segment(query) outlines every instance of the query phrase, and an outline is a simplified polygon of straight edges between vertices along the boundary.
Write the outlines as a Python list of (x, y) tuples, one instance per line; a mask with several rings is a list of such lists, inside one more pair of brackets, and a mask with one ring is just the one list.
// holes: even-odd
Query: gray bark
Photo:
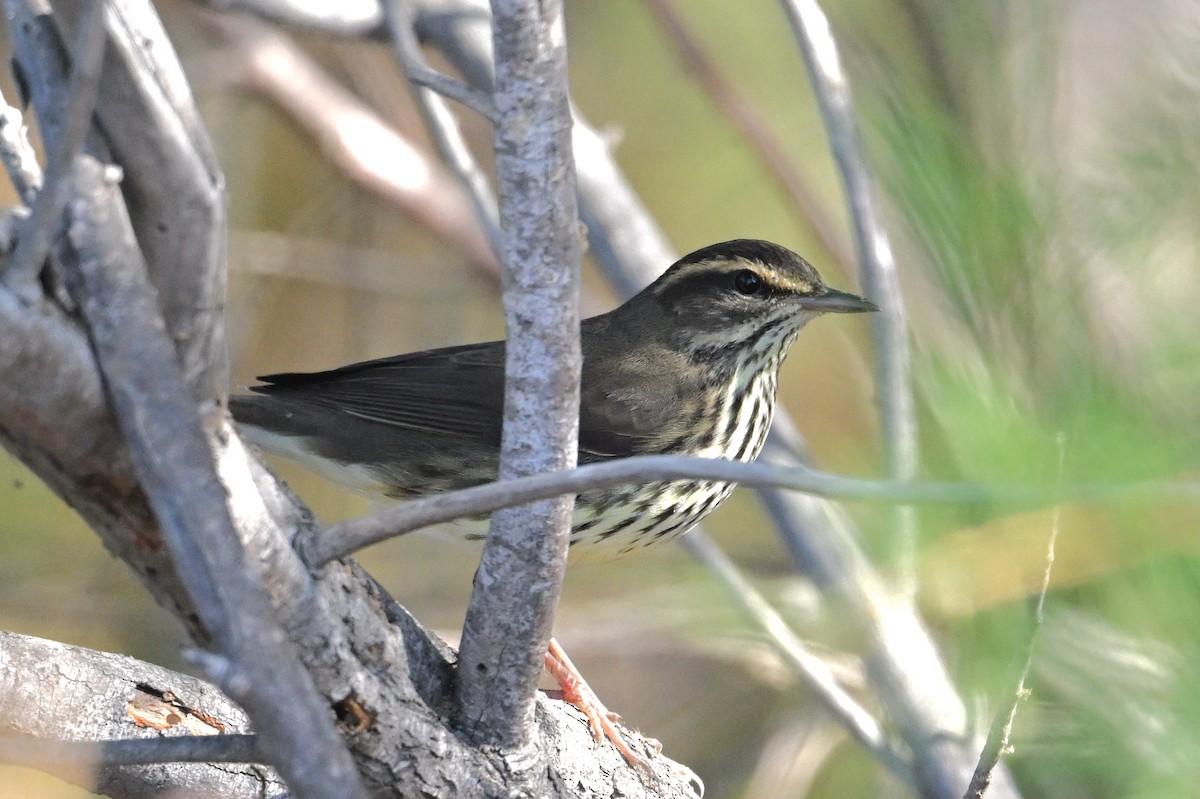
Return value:
[[(250, 732), (249, 722), (244, 712), (214, 687), (198, 679), (127, 657), (0, 631), (0, 729), (4, 736), (38, 740), (59, 738), (69, 729), (77, 740), (100, 741), (140, 737), (216, 735)], [(264, 766), (160, 763), (155, 765), (63, 768), (54, 764), (42, 765), (47, 771), (90, 790), (127, 799), (147, 799), (164, 795), (234, 799), (251, 796), (280, 797), (286, 788), (272, 770)], [(175, 714), (159, 716), (159, 726), (149, 726), (151, 709), (141, 712), (136, 703), (152, 703), (155, 695), (170, 694), (178, 700)], [(0, 742), (0, 759), (21, 764), (21, 758), (3, 758), (5, 742)], [(95, 760), (104, 764), (103, 750), (96, 744)]]
[[(574, 467), (578, 426), (580, 354), (578, 300), (580, 254), (570, 139), (571, 116), (567, 98), (565, 38), (561, 2), (498, 2), (493, 3), (493, 33), (497, 70), (495, 100), (498, 116), (495, 138), (501, 216), (504, 301), (507, 321), (505, 416), (500, 461), (500, 479)], [(459, 692), (463, 728), (480, 742), (513, 750), (527, 749), (532, 739), (534, 698), (565, 570), (568, 535), (574, 498), (568, 495), (494, 513), (463, 627)]]

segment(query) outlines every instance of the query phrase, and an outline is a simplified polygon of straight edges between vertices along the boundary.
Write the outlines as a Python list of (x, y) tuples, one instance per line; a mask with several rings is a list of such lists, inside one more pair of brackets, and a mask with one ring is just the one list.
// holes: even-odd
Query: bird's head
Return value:
[(638, 305), (657, 307), (666, 327), (695, 349), (743, 348), (749, 341), (786, 347), (805, 323), (823, 313), (852, 313), (877, 311), (879, 307), (864, 298), (826, 286), (817, 272), (806, 260), (787, 248), (761, 240), (742, 239), (711, 245), (681, 258), (638, 296)]

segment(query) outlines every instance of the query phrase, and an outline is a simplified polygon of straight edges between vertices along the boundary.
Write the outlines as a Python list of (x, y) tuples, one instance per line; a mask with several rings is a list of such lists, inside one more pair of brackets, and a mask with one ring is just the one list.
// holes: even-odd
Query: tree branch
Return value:
[[(234, 568), (252, 568), (269, 593), (275, 608), (263, 610), (262, 618), (279, 618), (322, 695), (319, 712), (337, 711), (342, 734), (351, 742), (364, 777), (377, 792), (482, 797), (506, 793), (509, 765), (494, 753), (469, 746), (445, 721), (454, 711), (450, 653), (352, 564), (330, 565), (314, 580), (284, 538), (313, 526), (311, 517), (244, 451), (227, 426), (210, 418), (209, 439), (224, 487), (214, 493), (207, 478), (189, 484), (180, 496), (197, 487), (208, 500), (217, 492), (235, 510), (241, 550), (254, 555)], [(27, 305), (0, 288), (0, 436), (94, 525), (111, 550), (128, 560), (160, 601), (186, 622), (198, 641), (211, 641), (214, 630), (179, 578), (194, 567), (165, 544), (125, 445), (106, 407), (104, 390), (89, 348), (76, 323), (48, 301)], [(561, 703), (535, 698), (538, 729), (537, 751), (551, 753), (549, 768), (534, 775), (534, 796), (609, 796), (616, 784), (629, 797), (690, 796), (694, 793), (674, 763), (660, 756), (651, 760), (657, 777), (652, 786), (643, 785), (613, 749), (595, 751), (585, 724)], [(139, 260), (127, 226), (115, 225), (119, 248), (107, 254), (121, 270), (120, 293), (104, 295), (99, 312), (120, 314), (130, 293), (144, 311), (147, 289), (133, 277)], [(169, 357), (163, 333), (134, 326), (115, 332), (109, 322), (103, 344), (115, 346), (116, 334), (140, 332), (139, 341), (156, 341), (148, 363), (134, 366), (150, 371)], [(109, 385), (151, 416), (150, 405), (165, 401), (158, 390), (138, 392), (116, 381)], [(232, 670), (227, 686), (243, 699), (238, 657), (206, 658), (205, 666)], [(74, 214), (100, 193), (116, 208), (115, 190), (90, 182), (88, 196), (69, 205)], [(209, 525), (214, 516), (197, 507), (196, 513), (172, 513), (171, 523)], [(175, 418), (173, 400), (163, 417), (185, 427), (195, 419), (195, 408)], [(187, 404), (177, 373), (162, 391)], [(173, 436), (161, 450), (168, 460), (179, 451)], [(0, 666), (0, 679), (18, 679), (25, 674)], [(268, 636), (255, 647), (267, 652), (280, 641)], [(77, 714), (81, 706), (67, 698), (63, 706)], [(78, 218), (73, 234), (83, 235)], [(297, 700), (290, 693), (281, 707)], [(100, 169), (92, 162), (89, 177)]]
[[(575, 464), (579, 411), (579, 248), (562, 8), (560, 1), (496, 0), (493, 6), (493, 38), (497, 73), (495, 99), (499, 115), (495, 138), (503, 242), (504, 298), (507, 320), (505, 411), (499, 475), (511, 477), (569, 468)], [(573, 496), (498, 512), (493, 518), (464, 622), (458, 674), (458, 696), (462, 725), (476, 740), (505, 749), (524, 750), (532, 743), (534, 697), (563, 580)], [(542, 758), (536, 750), (522, 752), (533, 769)]]
[[(178, 573), (205, 627), (237, 669), (225, 688), (249, 708), (265, 738), (265, 748), (295, 790), (303, 795), (335, 797), (362, 791), (355, 769), (309, 679), (277, 627), (264, 593), (242, 568), (243, 556), (192, 398), (176, 360), (176, 351), (161, 336), (163, 323), (111, 169), (81, 155), (74, 164), (74, 196), (63, 218), (68, 237), (55, 242), (56, 255), (73, 298), (87, 322), (91, 344), (139, 477), (176, 563), (188, 565)], [(37, 43), (17, 34), (18, 55), (29, 65), (40, 60), (41, 78), (32, 98), (41, 115), (58, 106), (62, 94), (54, 89), (65, 81), (60, 60), (43, 58)], [(59, 150), (72, 121), (44, 130), (47, 148)], [(312, 759), (318, 752), (331, 759), (327, 768)]]
[[(216, 760), (210, 757), (191, 765), (150, 765), (164, 760), (136, 759), (145, 766), (133, 766), (125, 756), (118, 763), (102, 755), (106, 741), (138, 737), (136, 746), (149, 746), (153, 752), (194, 743), (226, 749), (226, 740), (251, 731), (246, 714), (217, 689), (201, 680), (126, 656), (0, 631), (0, 728), (5, 736), (20, 736), (15, 740), (0, 737), (0, 760), (38, 768), (94, 792), (131, 799), (149, 799), (166, 795), (204, 796), (213, 799), (251, 799), (283, 795), (286, 787), (268, 767), (203, 766)], [(69, 750), (53, 753), (44, 748), (61, 742), (69, 744)]]
[[(121, 438), (111, 418), (88, 344), (75, 321), (62, 311), (56, 298), (31, 303), (0, 291), (0, 328), (4, 333), (0, 354), (6, 379), (0, 384), (0, 437), (99, 531), (109, 548), (136, 569), (159, 602), (175, 609), (197, 641), (207, 640), (160, 538)], [(65, 57), (52, 19), (37, 10), (45, 6), (23, 0), (8, 0), (12, 21), (8, 30), (37, 110), (42, 137), (53, 137), (62, 127), (60, 98), (66, 91)], [(103, 143), (92, 137), (87, 146), (104, 149)], [(44, 149), (53, 150), (51, 138)]]
[(745, 611), (768, 635), (828, 711), (869, 753), (906, 783), (913, 783), (913, 773), (906, 757), (895, 749), (874, 717), (844, 689), (837, 683), (836, 678), (823, 660), (812, 654), (783, 618), (743, 576), (730, 559), (703, 533), (694, 531), (683, 539), (683, 545), (719, 578)]
[(480, 516), (523, 503), (613, 486), (699, 479), (738, 483), (746, 487), (786, 489), (828, 499), (891, 504), (938, 505), (962, 505), (986, 502), (1025, 505), (1055, 501), (1129, 502), (1133, 501), (1200, 500), (1200, 483), (1185, 481), (1150, 482), (1131, 484), (1068, 484), (1052, 489), (1033, 484), (995, 484), (924, 481), (905, 482), (847, 477), (800, 465), (787, 466), (776, 462), (744, 462), (674, 455), (643, 455), (602, 463), (588, 464), (568, 470), (503, 480), (405, 502), (366, 517), (305, 534), (295, 544), (305, 561), (315, 568), (373, 544), (435, 524)]
[[(918, 446), (905, 314), (896, 266), (873, 190), (853, 109), (849, 87), (828, 22), (816, 0), (787, 0), (784, 5), (813, 83), (850, 205), (865, 292), (879, 302), (882, 310), (873, 321), (877, 366), (878, 395), (883, 428), (886, 469), (891, 477), (912, 478), (918, 471)], [(899, 601), (881, 591), (840, 581), (848, 597), (866, 602), (860, 609), (878, 645), (867, 663), (874, 681), (888, 694), (892, 715), (915, 754), (919, 785), (930, 797), (958, 798), (968, 767), (968, 752), (952, 742), (954, 734), (961, 734), (964, 714), (959, 698), (946, 689), (950, 682), (912, 607), (915, 590), (915, 515), (911, 508), (897, 508), (895, 517), (901, 588)], [(911, 657), (898, 655), (906, 647), (928, 651), (923, 659), (930, 665), (918, 674), (913, 663), (902, 665)], [(826, 564), (837, 564), (849, 550), (835, 554), (822, 541), (813, 544), (824, 551)], [(941, 701), (935, 704), (922, 696), (919, 682), (935, 690)], [(1003, 795), (1016, 795), (1008, 775), (996, 786)], [(845, 570), (839, 567), (834, 575), (844, 578)]]
[[(444, 164), (448, 166), (471, 201), (476, 219), (485, 232), (494, 252), (498, 254), (502, 245), (497, 202), (486, 177), (470, 150), (455, 118), (443, 100), (429, 87), (423, 86), (419, 78), (433, 72), (421, 57), (410, 0), (389, 0), (385, 5), (387, 24), (397, 58), (408, 79), (414, 100), (425, 122), (427, 129)], [(469, 90), (474, 93), (471, 98), (459, 98), (496, 125), (497, 111), (490, 91)]]
[[(95, 111), (109, 151), (124, 172), (120, 190), (132, 212), (134, 231), (158, 297), (157, 303), (176, 351), (191, 396), (199, 400), (219, 400), (227, 392), (228, 370), (223, 311), (226, 291), (224, 179), (178, 60), (154, 9), (147, 0), (106, 0), (103, 19), (109, 42)], [(86, 30), (83, 9), (91, 6), (70, 0), (53, 0), (56, 21), (66, 32)], [(107, 163), (109, 156), (98, 151), (96, 155)]]
[(71, 250), (60, 255), (68, 266), (67, 283), (88, 324), (90, 338), (116, 416), (140, 479), (184, 583), (219, 652), (229, 660), (230, 670), (221, 687), (247, 709), (263, 737), (263, 748), (293, 790), (304, 797), (365, 796), (357, 772), (323, 702), (274, 619), (274, 612), (255, 576), (245, 569), (245, 556), (226, 503), (226, 491), (218, 480), (198, 411), (182, 378), (173, 349), (163, 340), (155, 300), (119, 198), (103, 166), (82, 158), (75, 171), (80, 194), (69, 206)]
[(84, 141), (89, 131), (101, 76), (100, 65), (104, 53), (103, 2), (93, 3), (87, 12), (89, 25), (80, 32), (74, 51), (69, 80), (65, 75), (67, 55), (57, 40), (48, 18), (37, 15), (32, 3), (10, 2), (7, 7), (14, 18), (11, 29), (15, 44), (27, 54), (37, 52), (50, 68), (36, 71), (37, 75), (58, 73), (55, 77), (67, 83), (61, 109), (45, 109), (43, 138), (54, 145), (49, 155), (46, 179), (32, 204), (32, 211), (4, 273), (4, 281), (27, 302), (33, 302), (43, 292), (37, 281), (48, 254), (52, 237), (58, 231), (63, 210), (72, 193), (71, 172), (75, 158), (83, 149)]
[(407, 79), (416, 89), (416, 99), (428, 126), (432, 130), (446, 127), (445, 122), (451, 119), (443, 103), (426, 94), (425, 90), (459, 102), (495, 124), (497, 120), (497, 110), (490, 94), (478, 90), (434, 70), (424, 61), (416, 34), (413, 13), (410, 0), (388, 0), (384, 9), (395, 53)]

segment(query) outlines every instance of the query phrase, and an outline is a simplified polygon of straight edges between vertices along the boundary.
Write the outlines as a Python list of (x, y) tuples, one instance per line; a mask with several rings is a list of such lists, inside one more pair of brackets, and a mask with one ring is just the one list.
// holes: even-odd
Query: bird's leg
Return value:
[(563, 699), (578, 708), (586, 717), (595, 741), (599, 745), (606, 736), (630, 765), (646, 771), (651, 771), (646, 760), (634, 752), (614, 722), (619, 720), (619, 715), (608, 711), (555, 639), (551, 638), (545, 657), (545, 668), (558, 682), (562, 691)]

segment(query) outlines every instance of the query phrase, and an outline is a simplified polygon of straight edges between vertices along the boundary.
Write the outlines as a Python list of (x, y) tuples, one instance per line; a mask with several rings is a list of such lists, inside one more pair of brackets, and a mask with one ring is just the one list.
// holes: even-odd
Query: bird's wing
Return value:
[[(325, 372), (276, 374), (260, 377), (264, 385), (251, 387), (253, 391), (285, 400), (332, 409), (361, 419), (420, 432), (476, 438), (499, 446), (503, 413), (504, 349), (502, 343), (493, 342), (419, 352), (354, 364)], [(611, 365), (584, 363), (579, 439), (580, 459), (585, 462), (660, 451), (678, 422), (687, 415), (694, 401), (681, 386), (662, 378), (661, 365), (630, 369), (627, 364), (621, 367), (622, 374), (615, 374)], [(639, 374), (652, 369), (656, 374)]]
[(579, 437), (580, 459), (584, 461), (662, 452), (673, 448), (674, 432), (691, 414), (700, 394), (692, 387), (668, 378), (676, 372), (662, 363), (654, 364), (648, 360), (643, 363), (626, 363), (591, 369), (585, 360), (581, 393), (581, 412)]
[(288, 400), (328, 408), (366, 420), (422, 432), (469, 437), (494, 441), (498, 447), (503, 413), (504, 352), (501, 343), (492, 342), (418, 352), (354, 364), (325, 372), (276, 374), (260, 377), (265, 385), (252, 387), (252, 391)]

